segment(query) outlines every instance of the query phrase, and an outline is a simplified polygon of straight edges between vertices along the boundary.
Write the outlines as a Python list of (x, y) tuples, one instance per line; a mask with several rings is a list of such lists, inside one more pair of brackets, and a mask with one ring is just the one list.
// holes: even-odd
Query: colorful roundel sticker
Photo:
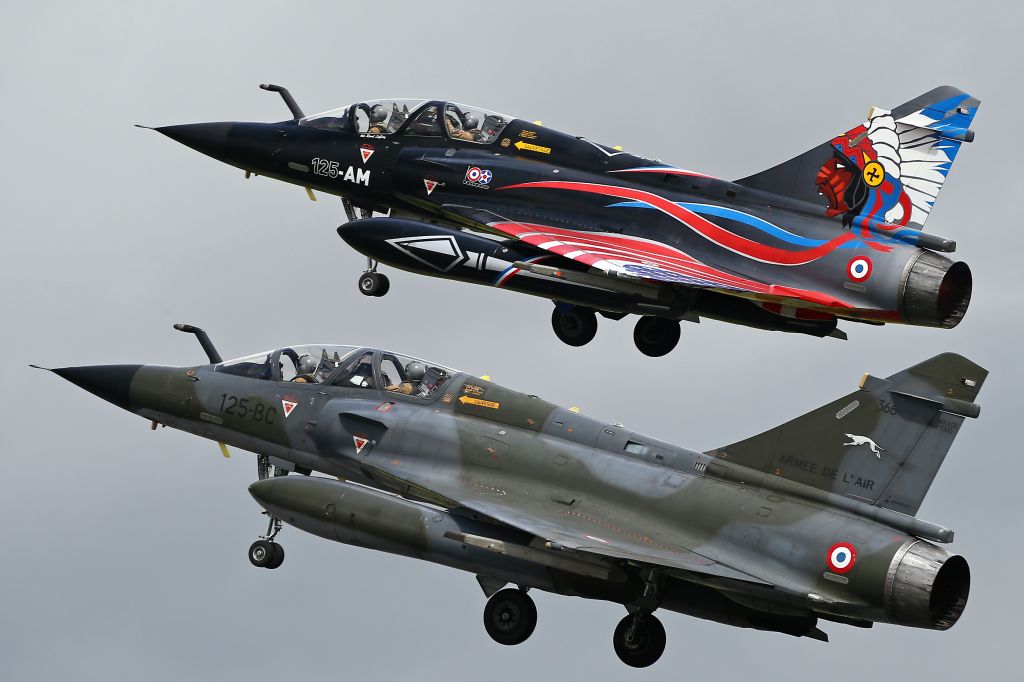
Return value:
[(828, 553), (827, 560), (828, 568), (834, 573), (839, 574), (843, 574), (851, 570), (855, 563), (856, 559), (856, 550), (850, 543), (840, 542), (832, 546)]
[(872, 271), (872, 262), (867, 256), (859, 256), (850, 260), (847, 266), (847, 272), (850, 279), (855, 282), (862, 282), (868, 279)]

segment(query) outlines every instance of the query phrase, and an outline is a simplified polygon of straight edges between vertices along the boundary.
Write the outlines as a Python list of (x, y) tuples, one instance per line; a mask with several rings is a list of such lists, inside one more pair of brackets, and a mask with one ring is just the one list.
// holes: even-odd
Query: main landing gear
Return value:
[(669, 319), (647, 316), (642, 316), (635, 325), (633, 337), (635, 345), (642, 353), (651, 357), (658, 357), (666, 355), (673, 350), (680, 340), (681, 332), (679, 321)]
[[(280, 567), (284, 560), (285, 554), (283, 547), (274, 540), (282, 528), (282, 521), (268, 512), (262, 512), (269, 517), (267, 532), (252, 544), (249, 549), (248, 556), (251, 563), (257, 567), (272, 569)], [(263, 480), (271, 476), (287, 475), (287, 471), (271, 466), (268, 455), (258, 455), (258, 469), (259, 479)]]
[(652, 613), (660, 603), (661, 577), (655, 569), (646, 569), (642, 576), (644, 584), (643, 592), (638, 599), (627, 605), (629, 614), (618, 623), (613, 634), (613, 647), (620, 660), (632, 667), (639, 668), (648, 667), (657, 661), (663, 653), (666, 645), (666, 635), (663, 625)]
[(556, 336), (565, 343), (571, 346), (582, 346), (588, 343), (595, 337), (597, 330), (597, 321), (595, 312), (590, 309), (577, 306), (573, 306), (566, 309), (556, 306), (552, 313), (551, 323)]
[[(637, 601), (628, 606), (630, 613), (619, 622), (613, 633), (613, 648), (620, 660), (631, 667), (640, 668), (647, 667), (658, 661), (666, 648), (666, 633), (661, 621), (652, 614), (658, 600), (658, 587), (657, 576), (652, 572), (645, 579), (644, 593)], [(524, 588), (505, 588), (493, 593), (484, 608), (483, 619), (486, 632), (497, 643), (510, 646), (523, 643), (532, 635), (537, 623), (537, 607)]]
[[(579, 306), (558, 303), (552, 313), (551, 323), (556, 336), (567, 345), (577, 347), (585, 345), (595, 338), (597, 330), (597, 317), (594, 310)], [(642, 316), (636, 323), (633, 336), (636, 347), (644, 354), (651, 357), (661, 357), (672, 351), (680, 341), (681, 332), (679, 320), (648, 316)], [(617, 313), (601, 313), (613, 319), (620, 319), (625, 314)]]
[(535, 629), (537, 621), (537, 610), (534, 602), (523, 589), (510, 588), (498, 591), (491, 596), (484, 609), (484, 625), (488, 634), (495, 642), (505, 645), (517, 645), (528, 639)]
[(623, 618), (615, 628), (613, 636), (613, 644), (615, 652), (624, 663), (632, 667), (639, 668), (650, 666), (658, 660), (664, 651), (666, 644), (666, 633), (659, 619), (649, 612), (639, 611)]

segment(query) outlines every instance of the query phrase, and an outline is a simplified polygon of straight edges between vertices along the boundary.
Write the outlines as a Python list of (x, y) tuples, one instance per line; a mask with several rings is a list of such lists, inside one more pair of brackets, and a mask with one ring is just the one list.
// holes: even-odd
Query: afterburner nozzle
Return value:
[(905, 279), (900, 295), (900, 309), (908, 324), (934, 327), (953, 328), (964, 318), (969, 305), (972, 289), (972, 277), (970, 269), (965, 262), (957, 262), (928, 251), (922, 251), (906, 272)]

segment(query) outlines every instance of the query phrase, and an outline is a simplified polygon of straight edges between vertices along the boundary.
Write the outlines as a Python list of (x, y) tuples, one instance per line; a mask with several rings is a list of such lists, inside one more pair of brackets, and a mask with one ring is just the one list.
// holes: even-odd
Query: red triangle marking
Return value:
[(375, 150), (370, 144), (365, 144), (360, 147), (360, 152), (363, 164), (367, 162), (373, 154)]
[(438, 183), (434, 180), (424, 179), (424, 183), (426, 188), (427, 195), (429, 196), (436, 187)]
[(298, 404), (297, 402), (282, 399), (282, 406), (284, 413), (285, 419), (289, 416)]
[(356, 454), (360, 454), (362, 450), (366, 445), (369, 441), (368, 439), (363, 437), (357, 436), (353, 436), (353, 440), (356, 448)]

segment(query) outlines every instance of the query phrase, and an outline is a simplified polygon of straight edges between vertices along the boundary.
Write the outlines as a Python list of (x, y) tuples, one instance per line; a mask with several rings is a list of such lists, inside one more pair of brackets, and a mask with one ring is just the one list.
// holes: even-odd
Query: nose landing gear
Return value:
[(358, 286), (360, 293), (367, 296), (378, 297), (384, 296), (389, 290), (390, 286), (389, 280), (384, 274), (376, 272), (376, 262), (368, 259), (368, 267), (371, 268), (361, 274), (358, 281)]
[(274, 569), (278, 568), (283, 563), (284, 557), (284, 550), (281, 545), (269, 539), (261, 539), (254, 542), (249, 549), (249, 560), (255, 566), (263, 568)]
[[(384, 296), (389, 290), (390, 286), (389, 279), (383, 274), (377, 272), (377, 261), (367, 257), (367, 268), (358, 278), (358, 289), (363, 295), (375, 297)], [(348, 197), (343, 197), (342, 201), (348, 222), (357, 220), (356, 208)], [(364, 219), (372, 217), (372, 211), (359, 206), (359, 218)]]
[[(273, 569), (280, 567), (285, 557), (284, 548), (274, 540), (282, 528), (281, 520), (268, 512), (262, 512), (269, 517), (267, 532), (250, 546), (248, 554), (249, 560), (254, 566), (262, 568)], [(287, 471), (271, 465), (269, 456), (259, 455), (257, 459), (259, 480), (263, 480), (271, 476), (287, 475)]]

